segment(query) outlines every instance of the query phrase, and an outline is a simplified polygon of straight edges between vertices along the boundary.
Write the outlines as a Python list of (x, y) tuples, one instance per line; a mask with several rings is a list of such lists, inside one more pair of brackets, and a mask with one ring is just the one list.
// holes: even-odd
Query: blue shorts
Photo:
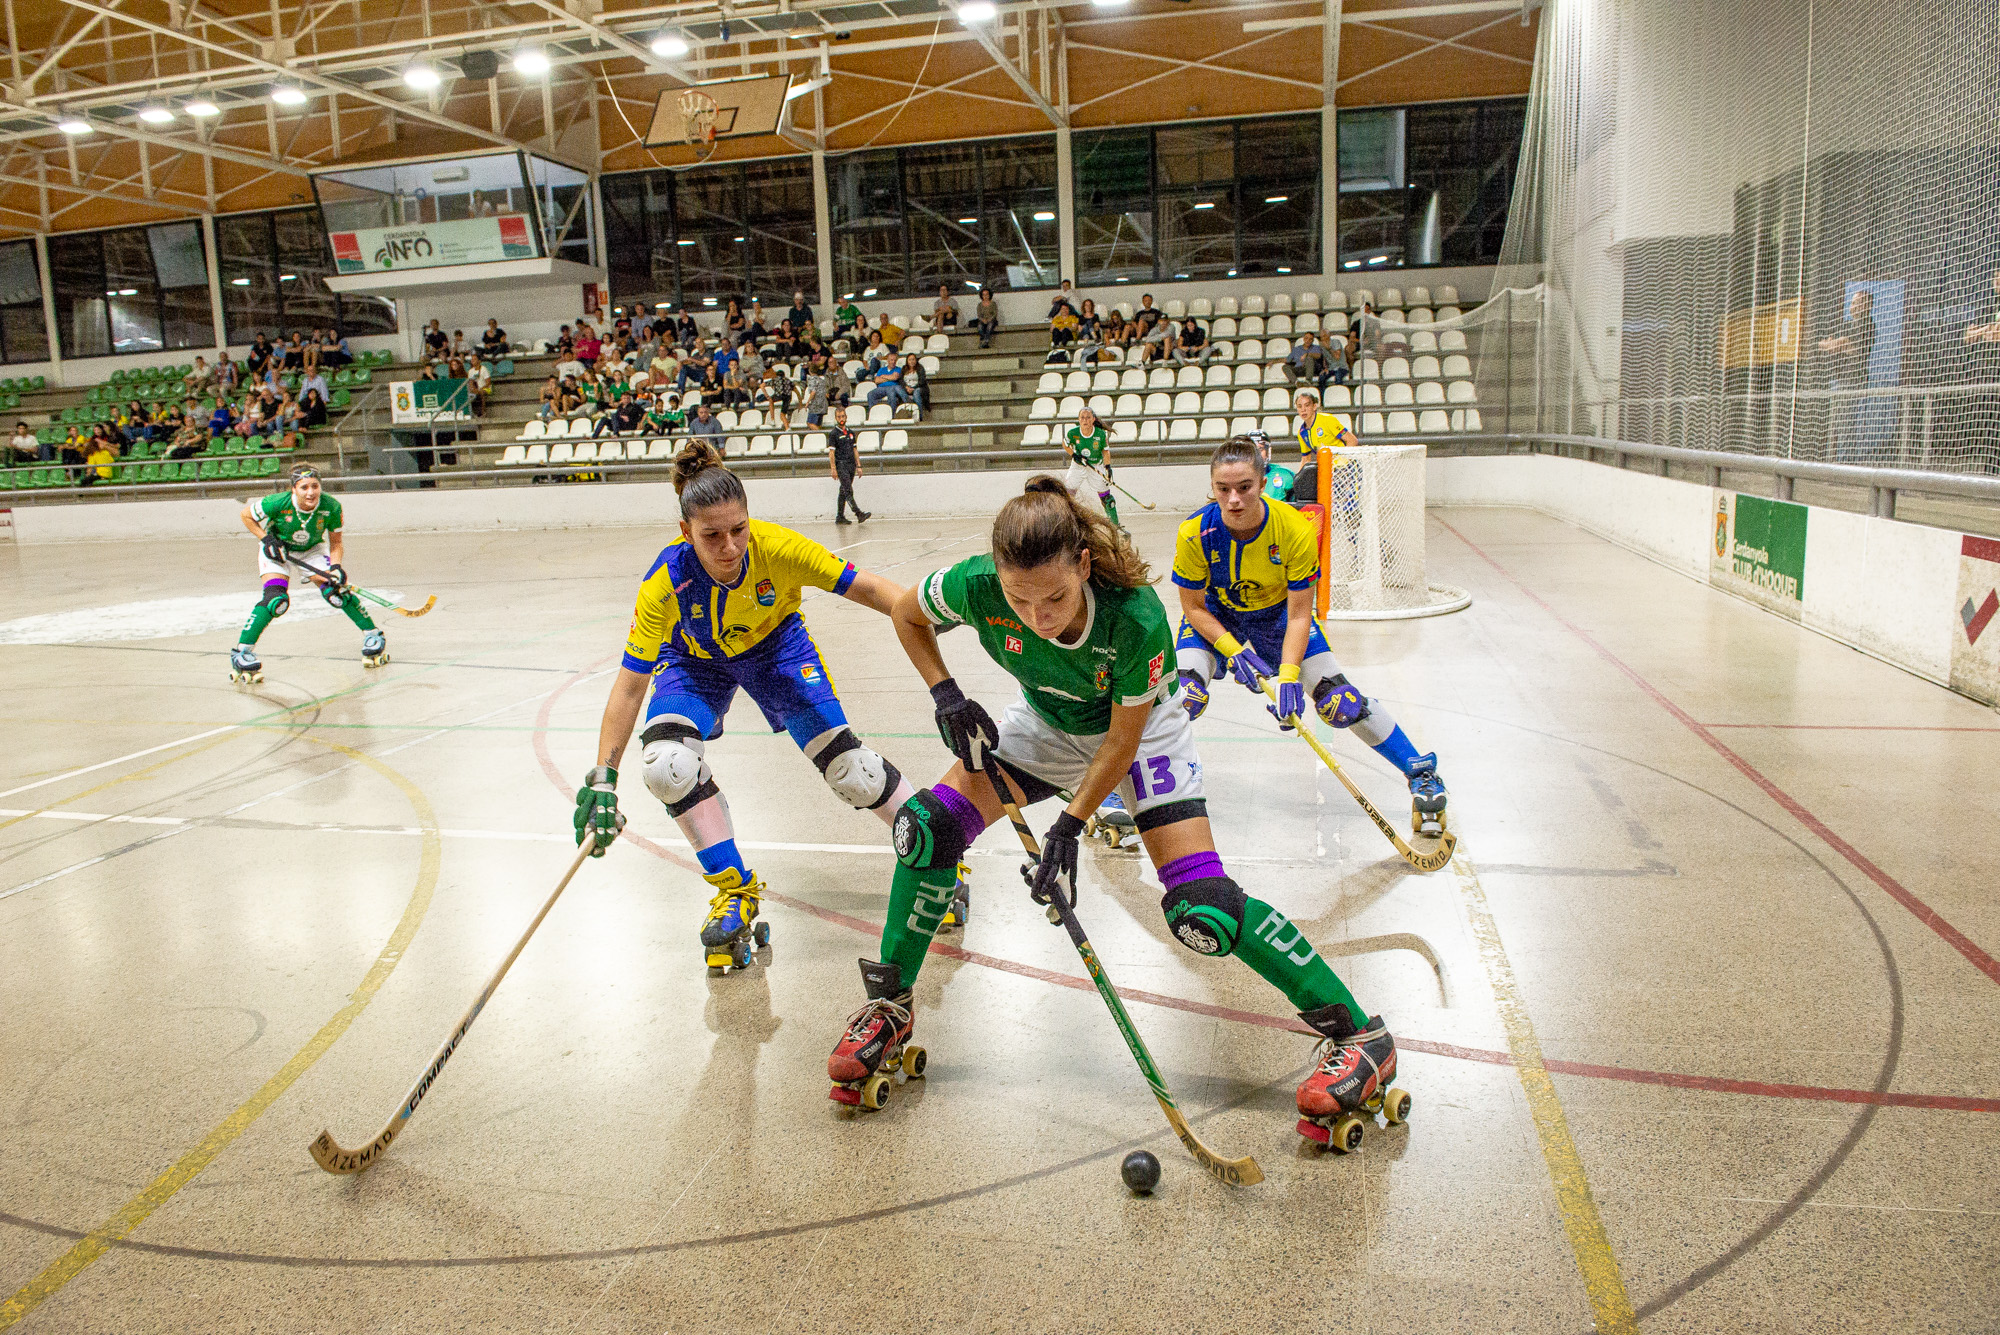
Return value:
[[(1222, 607), (1213, 597), (1205, 600), (1206, 610), (1220, 621), (1229, 633), (1248, 645), (1269, 664), (1275, 667), (1282, 661), (1285, 633), (1288, 622), (1286, 603), (1281, 602), (1269, 608), (1251, 612), (1238, 611)], [(1214, 656), (1220, 669), (1223, 656), (1183, 618), (1176, 641), (1177, 652), (1193, 649), (1205, 650)], [(1332, 653), (1316, 617), (1311, 624), (1305, 655), (1308, 659), (1320, 653)]]
[(802, 620), (794, 615), (752, 649), (729, 659), (700, 659), (666, 646), (655, 669), (646, 722), (668, 714), (685, 717), (708, 738), (716, 735), (739, 687), (760, 707), (772, 731), (786, 730), (801, 747), (820, 734), (848, 723), (835, 689), (818, 650)]

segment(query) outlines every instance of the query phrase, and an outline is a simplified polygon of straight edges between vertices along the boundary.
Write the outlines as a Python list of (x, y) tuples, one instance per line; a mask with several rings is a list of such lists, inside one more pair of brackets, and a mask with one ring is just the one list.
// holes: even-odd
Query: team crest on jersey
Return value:
[(755, 589), (755, 598), (760, 605), (768, 607), (773, 606), (776, 600), (775, 588), (773, 582), (767, 578), (759, 581)]
[(1094, 690), (1099, 693), (1107, 693), (1110, 688), (1110, 669), (1108, 664), (1099, 664), (1096, 668), (1094, 676)]
[(1269, 545), (1267, 554), (1270, 562), (1274, 565), (1282, 565), (1282, 559), (1279, 545), (1274, 542)]
[(1009, 653), (1019, 654), (1023, 652), (1023, 641), (1018, 637), (1010, 635), (1005, 637), (1004, 646)]
[(799, 670), (803, 680), (809, 683), (818, 683), (821, 679), (821, 673), (819, 667), (814, 664), (805, 664), (800, 666)]

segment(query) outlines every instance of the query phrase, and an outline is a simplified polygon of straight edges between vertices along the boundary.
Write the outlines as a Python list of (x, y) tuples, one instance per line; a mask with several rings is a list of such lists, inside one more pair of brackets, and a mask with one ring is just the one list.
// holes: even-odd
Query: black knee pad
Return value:
[(290, 604), (288, 587), (278, 584), (266, 584), (260, 602), (267, 607), (272, 617), (282, 616), (288, 609)]
[(354, 596), (344, 586), (338, 587), (328, 584), (318, 586), (322, 596), (327, 603), (336, 608), (344, 608)]
[(1213, 956), (1226, 956), (1232, 953), (1239, 938), (1247, 897), (1232, 879), (1222, 876), (1198, 878), (1168, 889), (1162, 897), (1162, 908), (1169, 928), (1182, 945), (1198, 954)]
[(1320, 680), (1313, 692), (1313, 700), (1317, 711), (1325, 722), (1336, 728), (1350, 727), (1368, 718), (1371, 712), (1367, 698), (1340, 673)]
[(918, 791), (897, 810), (892, 827), (893, 843), (899, 862), (918, 871), (957, 866), (970, 843), (957, 815), (929, 788)]

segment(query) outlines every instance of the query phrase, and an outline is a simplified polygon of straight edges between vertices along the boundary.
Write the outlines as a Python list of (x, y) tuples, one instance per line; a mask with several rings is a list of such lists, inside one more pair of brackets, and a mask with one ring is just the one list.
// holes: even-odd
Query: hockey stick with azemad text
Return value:
[[(1104, 971), (1069, 902), (1059, 890), (1054, 894), (1048, 911), (1050, 919), (1065, 928), (1173, 1130), (1192, 1156), (1216, 1179), (1233, 1186), (1253, 1185), (1263, 1180), (1262, 1170), (1251, 1156), (1227, 1160), (1208, 1148), (1193, 1132), (1179, 1108), (1116, 991)], [(1040, 847), (1014, 799), (1013, 786), (996, 758), (989, 758), (987, 771), (1009, 819), (1030, 858), (1040, 860)]]
[[(364, 600), (404, 616), (413, 618), (423, 616), (435, 606), (437, 600), (435, 595), (429, 595), (420, 607), (411, 609), (400, 606), (391, 599), (363, 587), (343, 582), (345, 587)], [(323, 580), (329, 578), (329, 571), (287, 553), (288, 562)]]
[(590, 853), (594, 842), (586, 837), (565, 874), (471, 1006), (446, 1039), (409, 1092), (402, 1105), (376, 1137), (358, 1150), (345, 1150), (333, 1140), (329, 1131), (323, 1130), (308, 1148), (315, 1162), (329, 1174), (354, 1174), (367, 1170), (397, 1138), (520, 953)]

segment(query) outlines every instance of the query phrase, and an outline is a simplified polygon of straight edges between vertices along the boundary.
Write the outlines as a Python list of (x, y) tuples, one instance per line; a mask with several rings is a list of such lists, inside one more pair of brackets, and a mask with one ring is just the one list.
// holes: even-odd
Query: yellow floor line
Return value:
[(1461, 841), (1452, 865), (1504, 1027), (1515, 1068), (1527, 1099), (1573, 1255), (1593, 1307), (1596, 1331), (1609, 1335), (1638, 1335), (1636, 1316), (1552, 1080), (1544, 1064), (1542, 1051), (1480, 882)]
[(306, 739), (341, 753), (379, 772), (403, 793), (424, 828), (416, 885), (394, 932), (346, 1003), (258, 1090), (207, 1133), (197, 1145), (34, 1278), (0, 1304), (0, 1331), (15, 1325), (124, 1238), (204, 1170), (334, 1044), (372, 1000), (394, 970), (423, 921), (437, 882), (442, 858), (436, 813), (418, 786), (386, 764), (360, 751), (308, 735)]

